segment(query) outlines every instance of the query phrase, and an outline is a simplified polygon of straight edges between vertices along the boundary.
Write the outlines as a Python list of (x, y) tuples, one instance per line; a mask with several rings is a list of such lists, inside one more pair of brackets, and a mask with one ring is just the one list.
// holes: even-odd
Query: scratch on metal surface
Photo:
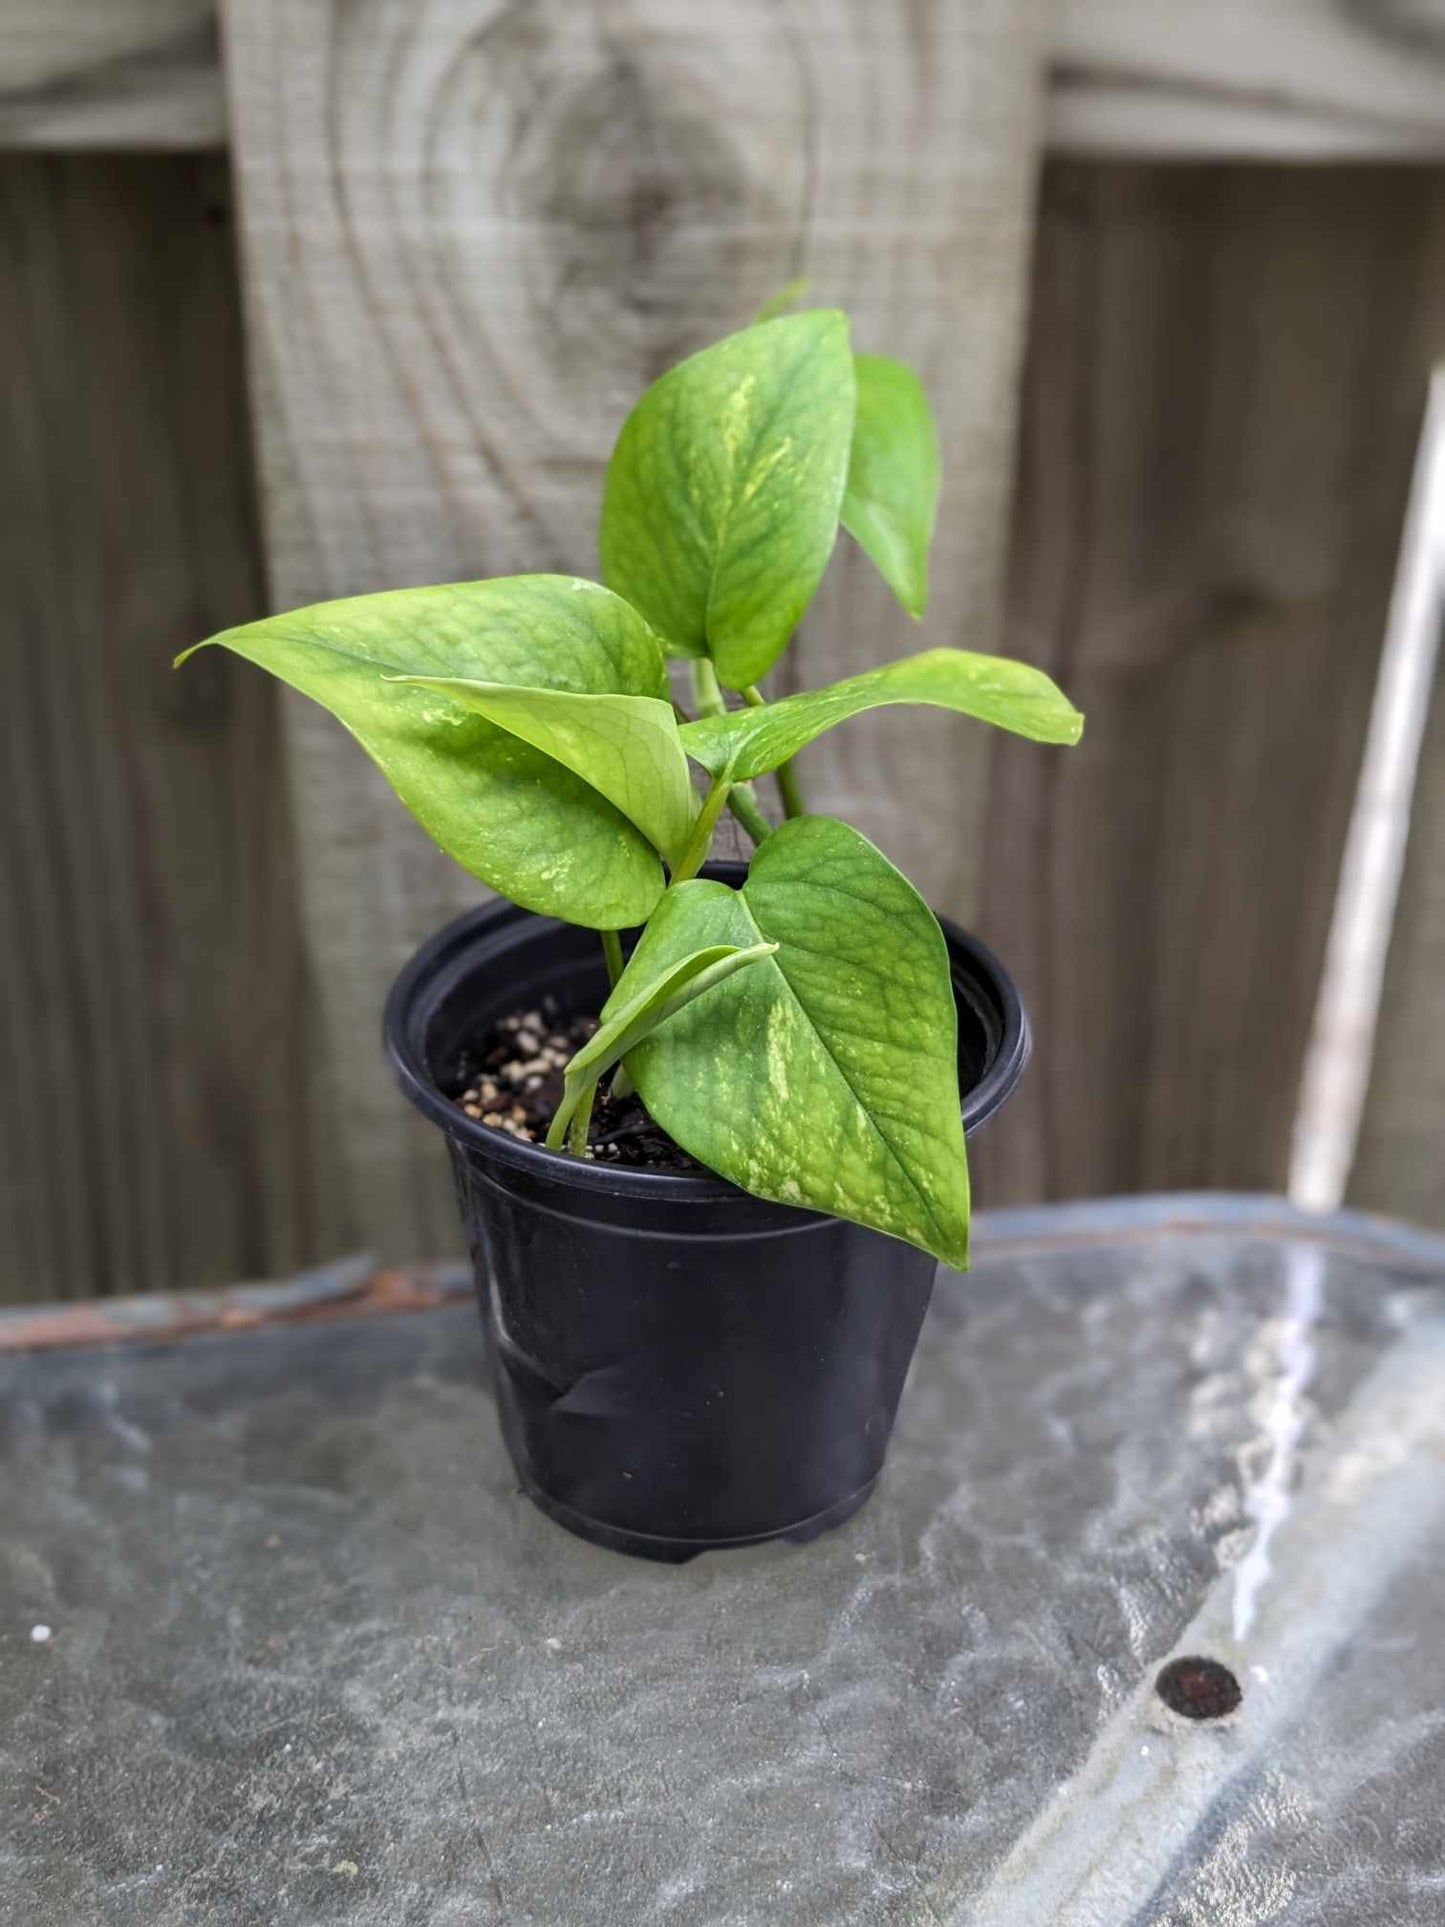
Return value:
[(436, 1266), (383, 1270), (363, 1255), (304, 1273), (283, 1283), (235, 1286), (192, 1293), (161, 1293), (0, 1311), (0, 1353), (169, 1341), (195, 1335), (246, 1331), (269, 1325), (430, 1309), (464, 1295), (471, 1290), (470, 1274), (460, 1267)]
[[(1251, 1682), (1238, 1713), (1217, 1722), (1187, 1722), (1166, 1711), (1154, 1694), (1155, 1666), (1102, 1731), (1080, 1772), (1054, 1794), (978, 1896), (972, 1900), (947, 1876), (930, 1890), (932, 1911), (957, 1927), (1111, 1927), (1141, 1917), (1200, 1825), (1215, 1816), (1231, 1782), (1257, 1773), (1281, 1734), (1299, 1722), (1324, 1674), (1428, 1536), (1445, 1525), (1445, 1319), (1423, 1318), (1387, 1353), (1350, 1405), (1275, 1540), (1274, 1583), (1260, 1598), (1253, 1636), (1243, 1647), (1234, 1640), (1234, 1573), (1223, 1573), (1173, 1650), (1215, 1656)], [(1252, 1927), (1262, 1917), (1253, 1910), (1230, 1927)]]
[(1252, 1630), (1260, 1592), (1269, 1576), (1272, 1541), (1289, 1514), (1297, 1451), (1307, 1423), (1306, 1393), (1318, 1359), (1314, 1337), (1323, 1302), (1324, 1252), (1316, 1245), (1292, 1245), (1285, 1251), (1286, 1303), (1278, 1343), (1279, 1372), (1264, 1417), (1263, 1433), (1269, 1445), (1269, 1457), (1261, 1476), (1245, 1492), (1245, 1510), (1257, 1525), (1254, 1539), (1235, 1571), (1233, 1633), (1236, 1644), (1242, 1644)]

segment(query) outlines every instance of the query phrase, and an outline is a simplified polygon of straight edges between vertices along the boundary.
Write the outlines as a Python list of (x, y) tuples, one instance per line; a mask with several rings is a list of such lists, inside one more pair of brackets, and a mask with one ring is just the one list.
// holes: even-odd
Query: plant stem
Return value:
[(633, 1093), (635, 1087), (624, 1063), (619, 1063), (613, 1074), (610, 1087), (610, 1093), (613, 1100), (619, 1102)]
[(560, 1152), (566, 1148), (567, 1130), (575, 1109), (574, 1091), (567, 1086), (564, 1074), (564, 1089), (563, 1096), (553, 1116), (544, 1140), (545, 1148)]
[[(596, 1075), (573, 1076), (570, 1063), (564, 1075), (563, 1094), (545, 1137), (545, 1147), (554, 1151), (566, 1150), (578, 1153), (586, 1147), (586, 1138), (598, 1080)], [(580, 1144), (577, 1140), (579, 1115), (582, 1119)]]
[(732, 789), (731, 777), (725, 772), (712, 781), (684, 852), (671, 874), (671, 883), (676, 884), (694, 877), (707, 859), (718, 819)]
[(750, 783), (734, 785), (728, 800), (729, 809), (755, 844), (760, 844), (771, 832), (771, 828), (757, 801)]
[[(750, 781), (734, 785), (727, 799), (728, 808), (756, 846), (770, 834), (771, 828), (757, 801), (756, 794)], [(700, 717), (726, 715), (726, 704), (711, 659), (703, 657), (694, 660), (692, 673), (695, 698)]]
[[(775, 776), (785, 815), (789, 819), (806, 813), (806, 807), (796, 773), (794, 759), (788, 758), (776, 769)], [(754, 684), (741, 691), (746, 705), (753, 708), (765, 706), (766, 699)]]
[(793, 761), (790, 757), (779, 765), (775, 773), (779, 792), (782, 801), (785, 817), (789, 819), (805, 814), (806, 807), (799, 787)]
[(609, 986), (615, 987), (624, 969), (619, 933), (614, 930), (602, 930), (600, 934), (608, 974)]
[(570, 1121), (568, 1132), (568, 1149), (573, 1155), (581, 1156), (586, 1152), (591, 1117), (598, 1081), (592, 1078), (585, 1087)]
[(726, 706), (711, 658), (701, 657), (693, 661), (693, 680), (694, 694), (699, 716), (719, 716), (726, 713)]

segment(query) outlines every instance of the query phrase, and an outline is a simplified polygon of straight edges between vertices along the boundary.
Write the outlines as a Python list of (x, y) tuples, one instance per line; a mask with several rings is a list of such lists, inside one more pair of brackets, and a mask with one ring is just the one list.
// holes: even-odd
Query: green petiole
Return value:
[[(745, 782), (733, 786), (726, 800), (728, 808), (755, 845), (760, 845), (771, 832), (771, 828), (757, 801), (756, 794), (751, 783)], [(700, 716), (720, 716), (726, 714), (726, 704), (711, 660), (703, 656), (693, 662), (693, 680), (695, 699)]]
[[(793, 758), (787, 758), (776, 768), (775, 777), (786, 818), (790, 819), (806, 813), (806, 807), (797, 778)], [(764, 707), (767, 701), (754, 684), (741, 691), (746, 705), (753, 708)]]
[(622, 974), (624, 966), (619, 933), (614, 930), (601, 930), (600, 935), (608, 975), (609, 987), (614, 987)]
[(671, 874), (672, 885), (693, 878), (707, 860), (718, 819), (724, 806), (728, 803), (733, 786), (730, 765), (712, 782), (695, 823), (688, 845)]

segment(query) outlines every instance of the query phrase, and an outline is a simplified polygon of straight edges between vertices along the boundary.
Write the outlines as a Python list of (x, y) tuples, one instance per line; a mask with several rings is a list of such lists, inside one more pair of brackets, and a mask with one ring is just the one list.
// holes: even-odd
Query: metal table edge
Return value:
[[(351, 1255), (283, 1281), (0, 1308), (0, 1353), (173, 1340), (203, 1334), (237, 1333), (271, 1325), (426, 1310), (463, 1298), (472, 1290), (470, 1268), (457, 1262), (381, 1268), (367, 1255)], [(1036, 1249), (1224, 1236), (1312, 1243), (1359, 1253), (1410, 1271), (1445, 1276), (1445, 1234), (1353, 1209), (1326, 1215), (1305, 1213), (1278, 1196), (1263, 1193), (1185, 1192), (1113, 1197), (979, 1212), (974, 1221), (975, 1264)]]

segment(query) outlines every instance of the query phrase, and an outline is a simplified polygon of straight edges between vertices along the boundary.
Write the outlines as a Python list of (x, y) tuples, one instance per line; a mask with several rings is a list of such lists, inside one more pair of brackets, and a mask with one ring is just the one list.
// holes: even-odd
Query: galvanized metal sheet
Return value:
[[(1260, 1200), (1168, 1199), (989, 1219), (971, 1277), (941, 1279), (883, 1486), (853, 1524), (808, 1548), (709, 1556), (679, 1570), (633, 1563), (568, 1538), (520, 1497), (496, 1436), (471, 1307), (453, 1305), (5, 1356), (0, 1444), (0, 1918), (31, 1927), (346, 1922), (457, 1927), (491, 1923), (994, 1923), (1105, 1927), (1408, 1927), (1445, 1918), (1445, 1716), (1435, 1675), (1445, 1589), (1445, 1242), (1352, 1218), (1311, 1223)], [(1218, 1720), (1181, 1718), (1154, 1690), (1160, 1665), (1180, 1653), (1219, 1662), (1240, 1684), (1238, 1709)]]

